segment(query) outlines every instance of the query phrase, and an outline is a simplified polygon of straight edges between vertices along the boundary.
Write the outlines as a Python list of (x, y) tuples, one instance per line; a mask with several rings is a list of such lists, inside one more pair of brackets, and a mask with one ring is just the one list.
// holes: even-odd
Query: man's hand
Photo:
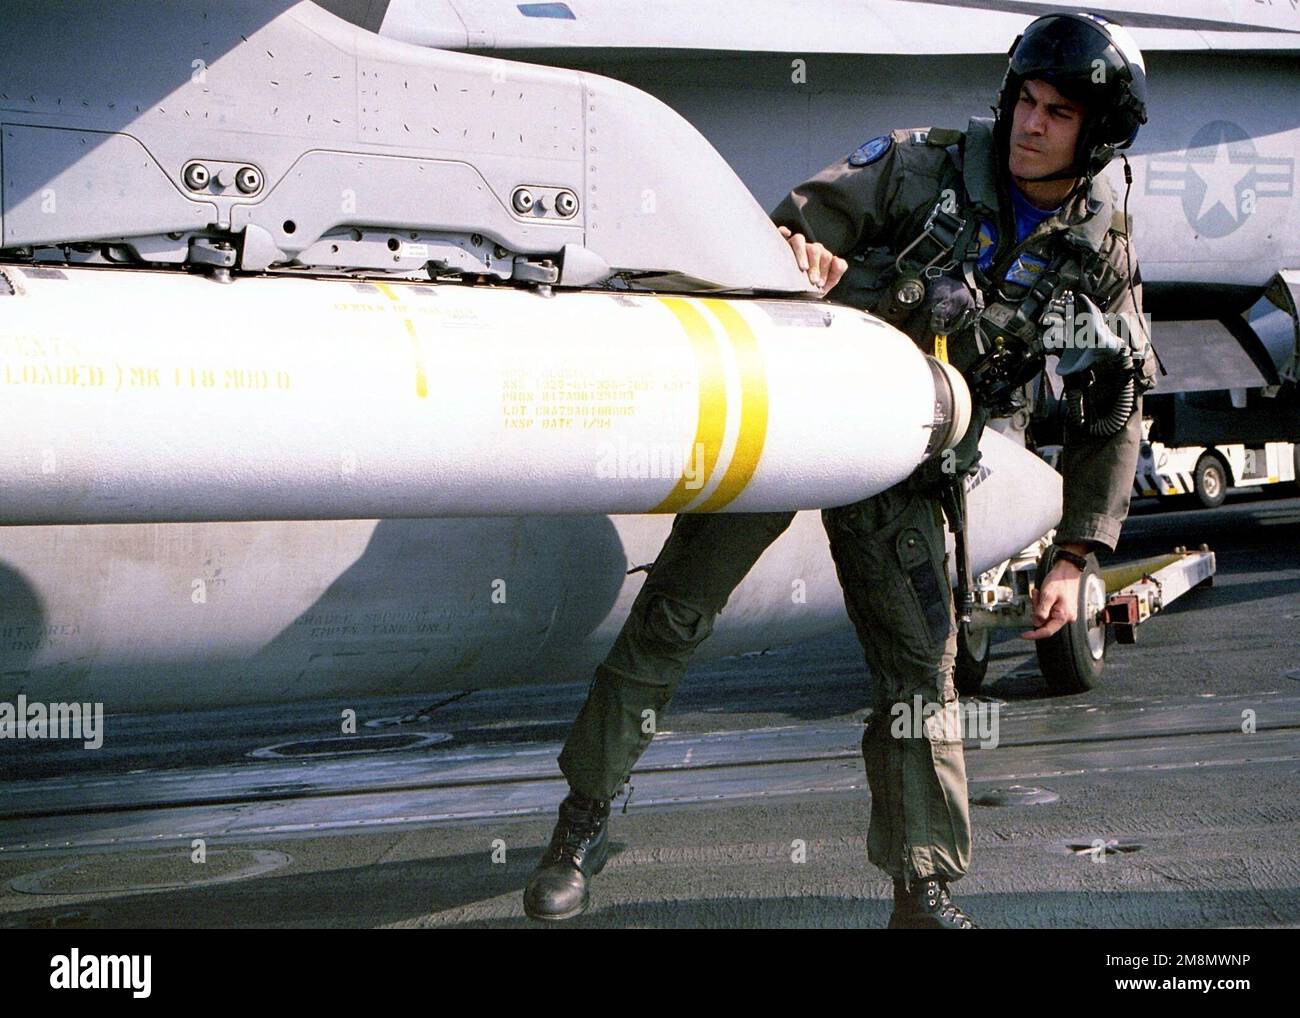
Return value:
[(1063, 560), (1057, 562), (1044, 579), (1042, 586), (1034, 592), (1031, 620), (1036, 629), (1019, 634), (1021, 638), (1033, 640), (1042, 639), (1052, 636), (1065, 625), (1076, 620), (1081, 572), (1076, 566)]
[(847, 261), (835, 255), (819, 243), (809, 244), (804, 235), (792, 233), (788, 227), (779, 226), (778, 230), (787, 241), (793, 251), (800, 270), (807, 272), (810, 282), (820, 290), (823, 295), (833, 289), (847, 270)]

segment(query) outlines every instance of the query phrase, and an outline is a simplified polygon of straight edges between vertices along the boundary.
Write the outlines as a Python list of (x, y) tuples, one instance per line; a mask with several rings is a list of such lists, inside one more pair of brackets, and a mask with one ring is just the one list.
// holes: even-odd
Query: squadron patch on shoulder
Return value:
[(848, 156), (848, 161), (851, 166), (859, 167), (868, 165), (878, 160), (888, 151), (892, 144), (891, 136), (879, 136), (864, 143)]

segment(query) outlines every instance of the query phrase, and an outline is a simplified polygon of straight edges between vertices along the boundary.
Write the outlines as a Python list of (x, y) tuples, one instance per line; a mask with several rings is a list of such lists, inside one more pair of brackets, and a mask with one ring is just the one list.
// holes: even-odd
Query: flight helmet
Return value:
[(994, 108), (996, 117), (995, 136), (1004, 159), (1008, 149), (1013, 114), (1024, 80), (1041, 79), (1053, 85), (1061, 94), (1084, 105), (1086, 112), (1077, 143), (1073, 165), (1042, 180), (1093, 176), (1107, 164), (1118, 150), (1129, 148), (1147, 117), (1146, 73), (1142, 54), (1129, 33), (1121, 26), (1087, 13), (1048, 14), (1033, 21), (1015, 40), (1008, 52), (1008, 66)]

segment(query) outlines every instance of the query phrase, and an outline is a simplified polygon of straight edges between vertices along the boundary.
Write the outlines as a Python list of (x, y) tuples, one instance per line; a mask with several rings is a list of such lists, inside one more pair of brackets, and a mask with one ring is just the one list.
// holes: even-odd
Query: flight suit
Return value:
[[(956, 881), (970, 866), (970, 823), (957, 698), (953, 683), (957, 631), (945, 553), (944, 525), (933, 471), (921, 470), (900, 484), (855, 504), (823, 510), (823, 521), (848, 611), (874, 680), (873, 711), (861, 744), (872, 801), (867, 853), (874, 864), (909, 885), (932, 874)], [(793, 519), (793, 513), (679, 515), (614, 645), (600, 666), (558, 761), (572, 788), (596, 799), (616, 795), (653, 736), (657, 720), (735, 587)], [(967, 213), (996, 217), (1005, 236), (1015, 237), (999, 194), (991, 121), (975, 118), (966, 131), (898, 131), (859, 150), (793, 190), (773, 212), (773, 221), (850, 258), (850, 270), (832, 294), (834, 300), (873, 311), (882, 297), (879, 268), (920, 234), (931, 209), (953, 191)], [(1141, 401), (1124, 429), (1106, 439), (1067, 436), (1063, 451), (1064, 511), (1056, 540), (1114, 549), (1127, 508), (1140, 437)], [(1105, 311), (1138, 311), (1137, 289), (1129, 287), (1124, 245), (1128, 225), (1115, 215), (1115, 195), (1103, 177), (1058, 214), (1043, 223), (1019, 246), (1025, 251), (1070, 252), (1084, 291)], [(958, 451), (958, 473), (973, 468), (986, 412), (977, 407), (976, 421)], [(917, 695), (924, 710), (920, 738), (911, 724), (894, 725), (896, 704), (914, 710)], [(914, 322), (903, 326), (922, 347), (931, 338)], [(980, 290), (993, 294), (999, 288), (980, 278)], [(1143, 363), (1144, 380), (1152, 375), (1149, 352)]]

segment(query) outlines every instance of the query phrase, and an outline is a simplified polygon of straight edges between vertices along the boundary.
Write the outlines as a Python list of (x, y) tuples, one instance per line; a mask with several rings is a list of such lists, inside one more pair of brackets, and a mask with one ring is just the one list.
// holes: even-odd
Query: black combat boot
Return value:
[(572, 918), (584, 912), (589, 903), (588, 882), (604, 868), (608, 855), (608, 822), (611, 801), (592, 799), (572, 789), (559, 808), (559, 818), (549, 845), (529, 880), (524, 893), (524, 912), (533, 919), (556, 921)]
[(895, 908), (888, 925), (889, 929), (979, 929), (970, 916), (953, 903), (948, 893), (946, 880), (938, 876), (930, 876), (919, 880), (911, 890), (907, 890), (902, 880), (894, 879)]

